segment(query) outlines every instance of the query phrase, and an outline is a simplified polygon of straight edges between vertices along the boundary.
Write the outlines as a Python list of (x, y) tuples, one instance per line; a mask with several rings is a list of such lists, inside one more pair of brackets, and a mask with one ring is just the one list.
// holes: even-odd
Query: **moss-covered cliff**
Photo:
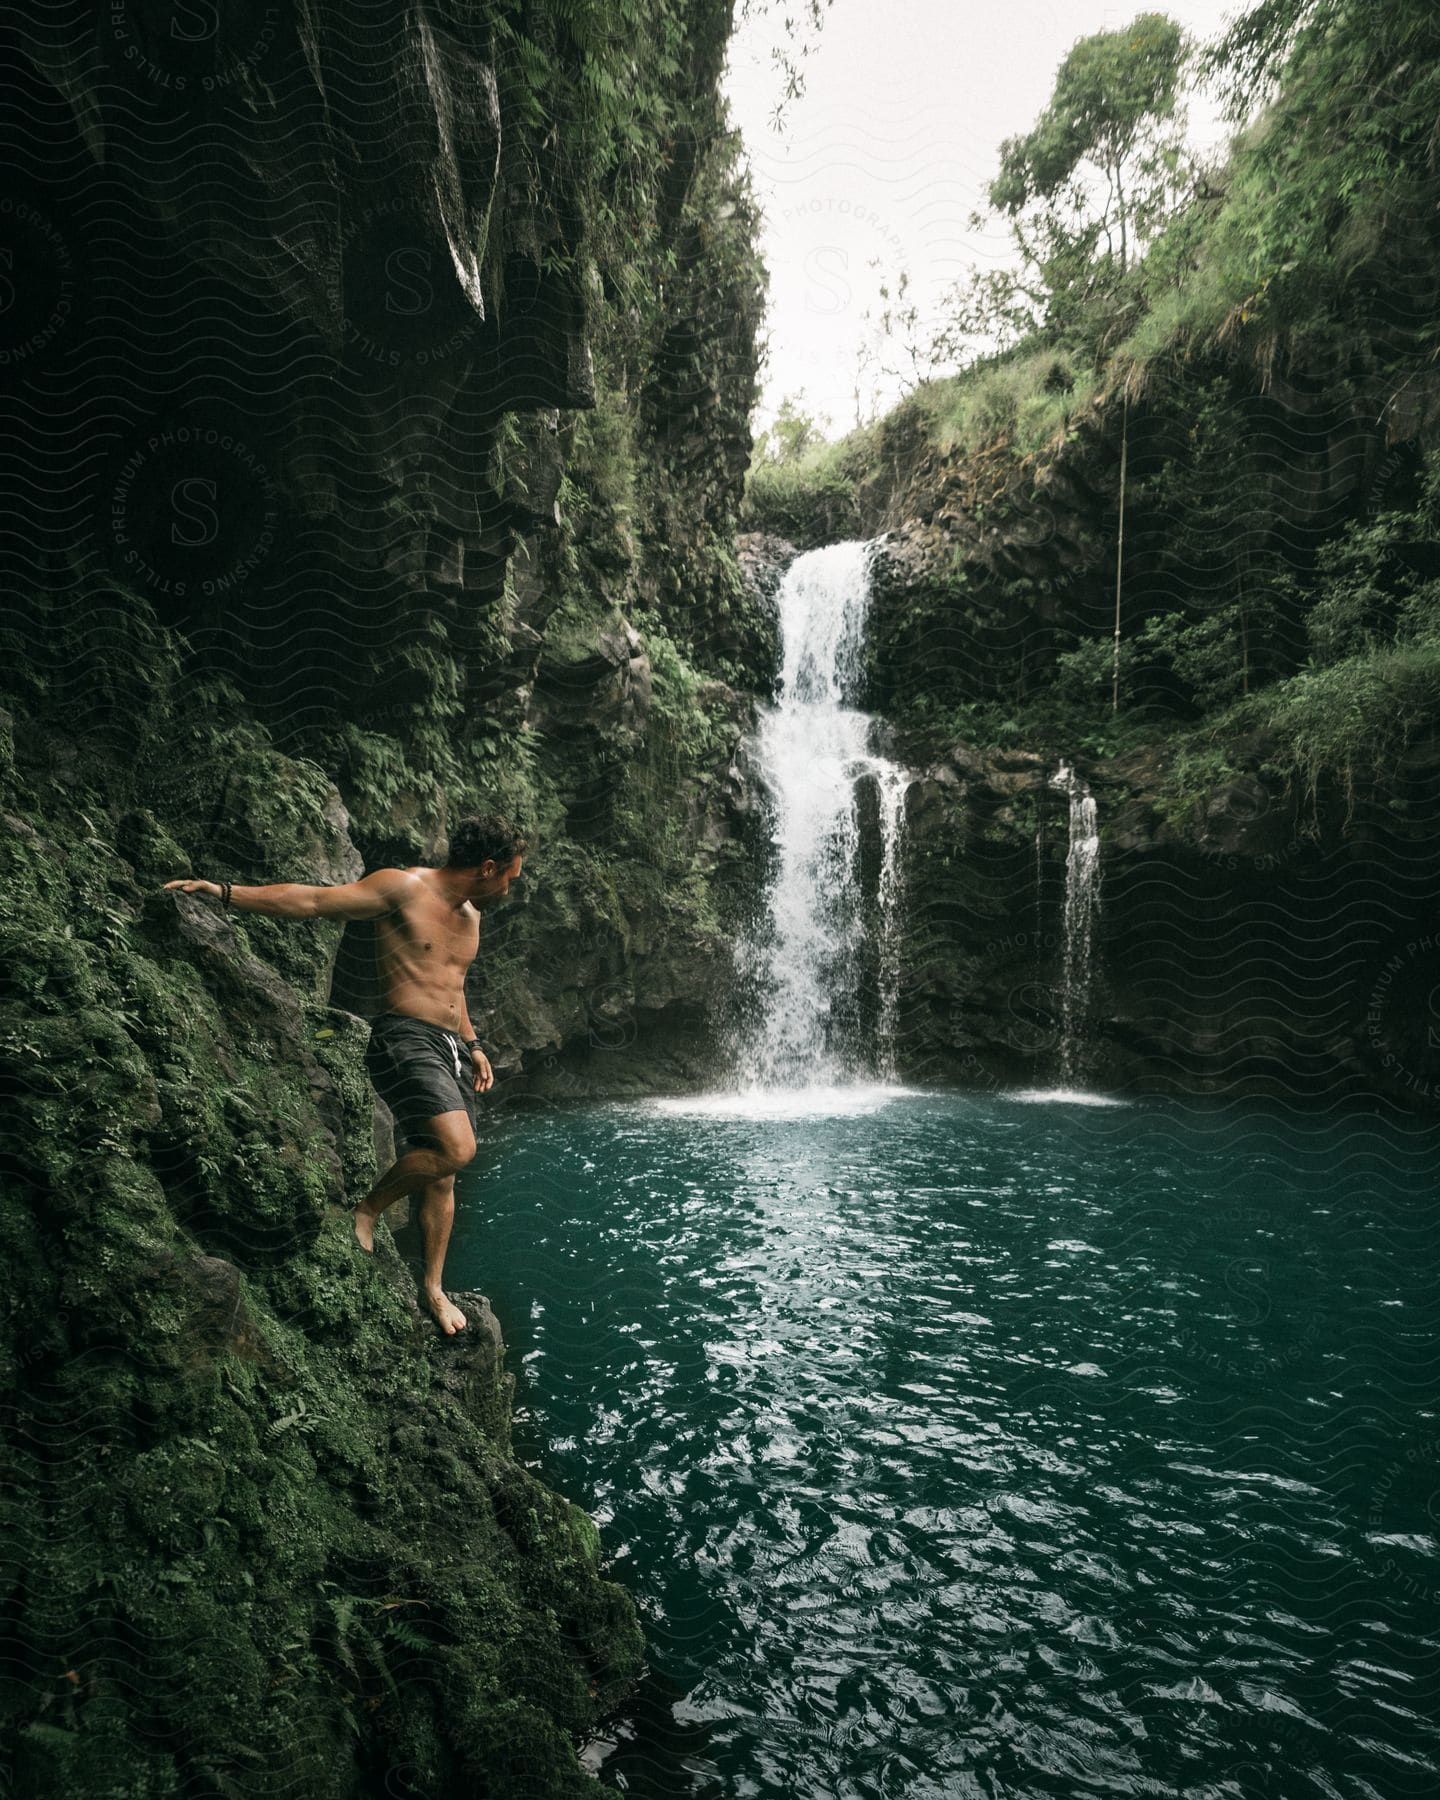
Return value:
[(8, 269), (17, 273), (3, 362), (18, 425), (0, 454), (4, 741), (0, 833), (7, 896), (0, 1043), (8, 1122), (0, 1215), (7, 1260), (1, 1780), (28, 1795), (587, 1793), (575, 1745), (639, 1674), (644, 1650), (630, 1600), (605, 1577), (595, 1527), (511, 1460), (504, 1358), (483, 1298), (461, 1295), (472, 1329), (439, 1342), (387, 1233), (373, 1263), (356, 1249), (346, 1209), (373, 1174), (376, 1123), (360, 1063), (373, 975), (362, 935), (225, 914), (158, 890), (173, 875), (326, 882), (435, 853), (457, 811), (502, 806), (532, 835), (526, 900), (487, 929), (470, 1011), (497, 1051), (502, 1096), (699, 1080), (709, 1048), (696, 1023), (718, 972), (746, 794), (735, 759), (765, 621), (747, 610), (730, 541), (748, 440), (761, 282), (746, 184), (716, 94), (729, 0), (630, 6), (453, 4), (322, 15), (311, 8), (228, 8), (193, 39), (138, 9), (63, 9), (7, 30)]

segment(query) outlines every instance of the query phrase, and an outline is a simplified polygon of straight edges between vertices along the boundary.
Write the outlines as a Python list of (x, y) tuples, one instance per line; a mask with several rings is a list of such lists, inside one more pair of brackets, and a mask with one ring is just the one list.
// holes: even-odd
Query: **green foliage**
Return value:
[[(1136, 255), (1171, 211), (1185, 164), (1180, 138), (1173, 128), (1187, 43), (1180, 29), (1163, 14), (1146, 13), (1118, 31), (1097, 33), (1077, 43), (1061, 64), (1050, 103), (1030, 133), (1003, 145), (1000, 172), (988, 191), (991, 205), (1014, 221), (1017, 249), (1042, 286), (1047, 311), (1039, 323), (1056, 323), (1079, 286), (1087, 297), (1095, 293), (1097, 268), (1103, 265), (1105, 287), (1125, 277)], [(1104, 177), (1107, 192), (1097, 214), (1079, 174), (1087, 162)]]
[[(660, 900), (670, 882), (687, 880), (694, 872), (694, 826), (683, 797), (711, 785), (714, 767), (726, 743), (725, 727), (712, 688), (692, 668), (656, 616), (641, 611), (634, 619), (643, 636), (651, 671), (652, 693), (641, 751), (627, 763), (624, 785), (616, 801), (617, 846), (627, 851), (636, 864), (628, 879), (654, 885), (654, 898), (665, 911), (678, 895), (671, 889), (667, 900)], [(685, 891), (685, 906), (708, 927), (714, 920), (703, 882)]]
[[(1143, 363), (1166, 347), (1208, 341), (1243, 347), (1267, 368), (1282, 351), (1351, 357), (1389, 329), (1377, 300), (1396, 284), (1403, 294), (1433, 288), (1438, 249), (1432, 231), (1435, 173), (1433, 128), (1440, 101), (1440, 17), (1427, 0), (1397, 0), (1382, 10), (1333, 0), (1268, 0), (1242, 17), (1205, 59), (1206, 73), (1230, 89), (1237, 120), (1251, 111), (1258, 83), (1271, 96), (1265, 108), (1238, 133), (1224, 168), (1212, 171), (1207, 184), (1148, 260), (1143, 286), (1147, 316), (1126, 348), (1126, 360)], [(1421, 336), (1434, 341), (1433, 321)]]
[(925, 394), (933, 422), (933, 438), (940, 450), (977, 450), (1000, 441), (1009, 444), (1017, 455), (1031, 455), (1054, 443), (1089, 399), (1095, 387), (1095, 374), (1067, 352), (1040, 351), (999, 358), (954, 377), (932, 384)]
[[(1337, 783), (1353, 807), (1359, 783), (1385, 781), (1411, 739), (1440, 725), (1440, 455), (1434, 452), (1425, 466), (1417, 509), (1386, 511), (1371, 521), (1356, 521), (1321, 550), (1307, 625), (1313, 652), (1305, 668), (1212, 714), (1191, 755), (1192, 776), (1180, 770), (1171, 785), (1192, 790), (1206, 777), (1200, 758), (1224, 756), (1223, 744), (1245, 734), (1261, 733), (1268, 764), (1296, 779), (1314, 803), (1324, 781)], [(1209, 699), (1217, 706), (1234, 688), (1233, 669)], [(1220, 659), (1219, 647), (1210, 641), (1196, 651)]]
[(1088, 405), (1097, 387), (1094, 370), (1069, 351), (1033, 348), (987, 359), (958, 374), (922, 382), (880, 421), (855, 429), (837, 441), (813, 443), (792, 458), (756, 456), (748, 475), (742, 524), (774, 531), (804, 544), (833, 540), (859, 529), (859, 491), (863, 483), (885, 473), (897, 483), (929, 450), (961, 454), (1003, 445), (1017, 456), (1034, 456), (1056, 444)]
[(824, 432), (830, 421), (823, 414), (818, 420), (800, 408), (803, 392), (782, 397), (773, 425), (761, 433), (754, 445), (753, 458), (758, 463), (769, 462), (781, 465), (795, 465), (807, 452), (820, 450), (830, 444)]
[(1440, 723), (1440, 641), (1434, 637), (1347, 658), (1329, 666), (1309, 668), (1231, 710), (1216, 727), (1234, 731), (1259, 728), (1272, 735), (1271, 761), (1301, 778), (1313, 798), (1323, 775), (1339, 779), (1353, 804), (1356, 781), (1382, 779), (1417, 732), (1433, 732)]
[(1415, 511), (1385, 510), (1370, 521), (1356, 521), (1321, 548), (1317, 560), (1315, 593), (1306, 621), (1313, 663), (1323, 666), (1400, 641), (1424, 641), (1440, 630), (1440, 453), (1428, 456)]
[[(911, 744), (915, 760), (942, 752), (947, 745), (962, 742), (983, 749), (1021, 749), (1059, 756), (1079, 753), (1098, 758), (1119, 755), (1165, 735), (1173, 727), (1129, 709), (1113, 716), (1109, 708), (1111, 661), (1109, 641), (1095, 638), (1061, 661), (1065, 666), (1065, 677), (1022, 701), (975, 700), (946, 705), (925, 692), (906, 694), (892, 708), (894, 720)], [(1122, 653), (1122, 692), (1130, 663)]]
[(637, 482), (640, 457), (637, 449), (634, 412), (625, 395), (610, 387), (599, 388), (595, 409), (577, 416), (570, 436), (560, 499), (561, 512), (569, 530), (577, 537), (597, 539), (610, 536), (627, 548), (633, 541), (637, 512)]
[[(987, 191), (991, 209), (1009, 221), (1016, 259), (1012, 267), (975, 272), (949, 296), (951, 318), (940, 339), (955, 353), (986, 339), (1002, 350), (1033, 336), (1093, 353), (1139, 258), (1177, 209), (1192, 172), (1184, 147), (1181, 79), (1191, 48), (1180, 28), (1162, 13), (1144, 13), (1122, 29), (1094, 34), (1077, 42), (1060, 65), (1051, 99), (1030, 132), (1003, 143), (999, 172)], [(977, 213), (971, 227), (983, 228), (986, 216)]]
[(1177, 613), (1149, 619), (1129, 645), (1132, 668), (1136, 662), (1173, 674), (1188, 699), (1203, 712), (1226, 706), (1252, 686), (1252, 643), (1273, 636), (1274, 609), (1266, 595), (1259, 598), (1214, 607), (1189, 624)]
[[(534, 197), (560, 185), (587, 222), (586, 256), (642, 342), (652, 332), (663, 302), (634, 251), (635, 235), (655, 217), (663, 171), (653, 145), (670, 141), (685, 123), (688, 110), (681, 85), (686, 56), (694, 53), (693, 23), (681, 0), (642, 5), (634, 0), (557, 0), (541, 10), (512, 5), (491, 13), (492, 63), (496, 70), (503, 116), (512, 123), (517, 145), (512, 155)], [(546, 260), (551, 272), (578, 274), (572, 253), (552, 250)]]
[[(1163, 13), (1145, 13), (1117, 31), (1098, 33), (1077, 42), (1060, 65), (1050, 103), (1028, 136), (1007, 141), (1002, 152), (1001, 172), (989, 189), (992, 206), (1013, 215), (1034, 199), (1050, 199), (1072, 179), (1082, 161), (1092, 161), (1113, 180), (1136, 150), (1148, 126), (1171, 119), (1175, 114), (1186, 45), (1180, 28)], [(1110, 196), (1123, 209), (1123, 190)]]
[[(1084, 640), (1073, 649), (1056, 656), (1055, 696), (1061, 701), (1096, 710), (1109, 704), (1113, 687), (1116, 656), (1113, 638), (1095, 637)], [(1130, 696), (1136, 653), (1134, 643), (1123, 641), (1119, 648), (1120, 688), (1122, 701)]]
[(656, 615), (637, 608), (633, 622), (644, 638), (653, 684), (648, 722), (682, 763), (704, 763), (718, 752), (720, 742), (714, 725), (701, 700), (703, 680), (687, 662), (680, 649)]
[(853, 432), (837, 442), (810, 442), (793, 455), (781, 457), (760, 454), (752, 463), (747, 477), (741, 521), (747, 528), (769, 530), (798, 542), (822, 542), (847, 536), (856, 519), (856, 486), (869, 469), (878, 435), (874, 427)]
[(1143, 538), (1147, 546), (1144, 589), (1148, 602), (1168, 597), (1170, 610), (1148, 617), (1136, 639), (1140, 689), (1169, 684), (1174, 699), (1205, 711), (1220, 707), (1292, 668), (1293, 619), (1302, 607), (1281, 557), (1276, 487), (1289, 479), (1255, 431), (1251, 404), (1228, 376), (1168, 367), (1157, 373), (1146, 397), (1153, 416), (1165, 421), (1164, 453), (1151, 473), (1134, 482), (1128, 497), (1132, 540)]
[(1162, 818), (1173, 825), (1182, 826), (1192, 818), (1196, 804), (1236, 777), (1239, 772), (1225, 747), (1208, 741), (1183, 740), (1169, 761), (1157, 794), (1157, 808)]
[[(604, 339), (618, 366), (639, 380), (665, 334), (677, 287), (686, 281), (672, 212), (680, 192), (676, 177), (701, 145), (703, 161), (722, 160), (724, 103), (714, 88), (732, 20), (726, 8), (696, 8), (686, 0), (552, 0), (540, 7), (508, 2), (487, 15), (492, 38), (488, 60), (496, 72), (507, 136), (507, 178), (512, 204), (538, 218), (551, 211), (582, 222), (580, 242), (553, 243), (544, 253), (542, 272), (567, 278), (592, 313), (593, 336)], [(701, 246), (718, 264), (736, 235), (749, 243), (754, 222), (743, 193), (749, 176), (738, 174), (730, 212), (738, 232), (718, 231)], [(503, 314), (503, 232), (492, 231), (485, 276)], [(808, 12), (818, 27), (823, 0), (809, 0)], [(795, 76), (788, 47), (785, 66)]]
[[(1223, 37), (1205, 49), (1200, 60), (1203, 77), (1218, 84), (1228, 97), (1230, 117), (1242, 120), (1250, 113), (1258, 96), (1272, 97), (1285, 56), (1292, 50), (1296, 30), (1307, 17), (1313, 17), (1322, 10), (1322, 0), (1264, 0), (1236, 16)], [(1335, 8), (1327, 5), (1324, 9), (1333, 15)]]
[(93, 578), (58, 596), (28, 584), (8, 592), (0, 627), (0, 688), (35, 718), (83, 720), (87, 737), (109, 735), (125, 749), (114, 776), (122, 779), (174, 754), (174, 746), (149, 727), (162, 717), (181, 684), (183, 642), (160, 625), (149, 599), (119, 583)]

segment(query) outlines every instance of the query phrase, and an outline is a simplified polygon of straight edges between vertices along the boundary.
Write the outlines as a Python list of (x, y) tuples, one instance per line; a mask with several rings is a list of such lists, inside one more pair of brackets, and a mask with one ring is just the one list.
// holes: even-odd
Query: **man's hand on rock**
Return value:
[(218, 900), (223, 899), (224, 890), (222, 884), (201, 879), (178, 879), (164, 883), (165, 890), (175, 890), (192, 894), (198, 894)]

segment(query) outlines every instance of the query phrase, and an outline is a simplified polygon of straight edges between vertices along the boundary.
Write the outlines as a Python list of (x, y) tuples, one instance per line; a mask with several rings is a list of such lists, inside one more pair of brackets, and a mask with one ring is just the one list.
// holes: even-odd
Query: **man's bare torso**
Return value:
[(464, 979), (478, 949), (480, 920), (478, 908), (467, 900), (459, 906), (433, 883), (433, 870), (418, 867), (405, 872), (415, 877), (393, 911), (375, 920), (377, 969), (389, 1009), (458, 1032), (464, 1013)]

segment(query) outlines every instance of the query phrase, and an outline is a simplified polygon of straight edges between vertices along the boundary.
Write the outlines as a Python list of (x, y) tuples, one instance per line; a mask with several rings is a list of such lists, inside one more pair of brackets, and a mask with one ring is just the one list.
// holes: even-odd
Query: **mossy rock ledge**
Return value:
[[(179, 854), (150, 814), (106, 818), (93, 797), (67, 808), (52, 789), (11, 776), (5, 787), (0, 850), (8, 904), (0, 1034), (8, 1123), (0, 1222), (9, 1278), (5, 1310), (5, 1643), (0, 1689), (8, 1792), (113, 1797), (285, 1792), (322, 1796), (423, 1792), (580, 1794), (601, 1791), (580, 1766), (576, 1747), (643, 1670), (642, 1636), (630, 1597), (604, 1575), (594, 1523), (514, 1461), (501, 1329), (482, 1294), (459, 1293), (468, 1330), (446, 1340), (418, 1303), (412, 1272), (383, 1227), (372, 1259), (355, 1242), (348, 1208), (374, 1171), (372, 1102), (363, 1074), (364, 1024), (307, 992), (333, 952), (327, 928), (297, 939), (289, 982), (248, 941), (255, 923), (155, 889), (153, 864)], [(265, 840), (300, 871), (326, 847), (270, 814)], [(332, 854), (345, 858), (339, 801)]]
[[(501, 810), (529, 836), (525, 887), (488, 921), (469, 1007), (500, 1071), (494, 1103), (700, 1083), (715, 1055), (704, 1017), (730, 970), (729, 912), (747, 898), (742, 735), (773, 635), (743, 591), (732, 539), (750, 441), (762, 298), (757, 217), (718, 89), (733, 9), (661, 0), (653, 32), (581, 30), (572, 7), (382, 4), (359, 20), (313, 9), (232, 9), (184, 51), (159, 19), (16, 37), (3, 136), (34, 261), (35, 340), (8, 364), (24, 422), (1, 445), (0, 1014), (3, 1433), (0, 1791), (34, 1800), (194, 1800), (257, 1795), (566, 1799), (601, 1792), (579, 1752), (645, 1667), (636, 1607), (606, 1574), (596, 1525), (517, 1462), (509, 1442), (511, 1377), (484, 1297), (462, 1294), (468, 1331), (440, 1338), (387, 1227), (370, 1259), (350, 1227), (383, 1139), (363, 1065), (374, 958), (333, 924), (231, 913), (162, 891), (171, 877), (323, 883), (443, 855), (456, 816)], [(193, 476), (211, 509), (205, 531), (176, 530), (177, 495)], [(412, 266), (434, 277), (419, 311), (390, 287)]]

